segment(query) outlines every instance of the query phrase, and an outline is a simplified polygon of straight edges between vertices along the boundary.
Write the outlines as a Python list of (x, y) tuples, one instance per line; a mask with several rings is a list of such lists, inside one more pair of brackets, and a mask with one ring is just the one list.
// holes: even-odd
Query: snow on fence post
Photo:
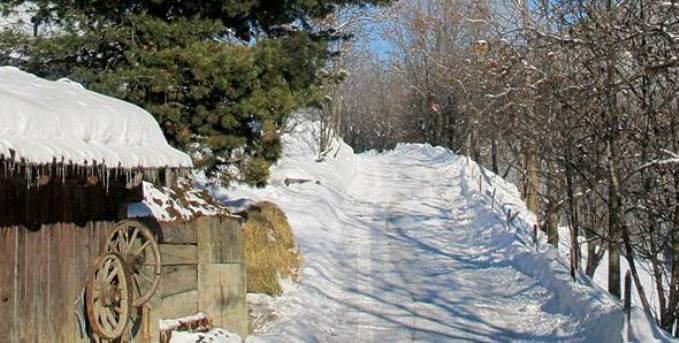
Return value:
[(479, 173), (479, 192), (482, 193), (483, 193), (482, 184), (482, 175), (483, 174)]

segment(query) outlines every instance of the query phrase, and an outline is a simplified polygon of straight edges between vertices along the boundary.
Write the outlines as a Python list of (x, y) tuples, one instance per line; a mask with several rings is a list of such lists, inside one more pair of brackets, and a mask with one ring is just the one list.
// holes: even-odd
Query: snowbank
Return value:
[(504, 253), (506, 258), (521, 271), (539, 280), (541, 284), (554, 291), (554, 297), (547, 307), (551, 311), (569, 314), (577, 318), (586, 318), (583, 322), (588, 341), (608, 341), (613, 337), (620, 337), (623, 341), (638, 342), (658, 342), (672, 340), (667, 334), (658, 328), (652, 318), (648, 318), (639, 307), (635, 307), (632, 312), (631, 327), (627, 326), (620, 301), (609, 295), (607, 291), (581, 272), (577, 272), (575, 283), (570, 274), (570, 266), (566, 256), (560, 255), (559, 250), (547, 244), (544, 239), (540, 239), (537, 248), (532, 241), (532, 227), (537, 222), (534, 213), (526, 209), (516, 186), (466, 158), (467, 167), (466, 171), (467, 191), (473, 196), (479, 197), (486, 202), (499, 219), (506, 220), (505, 214), (508, 209), (517, 216), (507, 230), (501, 229), (493, 230), (491, 244)]
[[(650, 262), (637, 257), (635, 261), (640, 280), (652, 311), (659, 317), (659, 298), (652, 270), (652, 266)], [(608, 252), (605, 252), (595, 271), (592, 281), (601, 288), (608, 289)], [(562, 225), (559, 229), (559, 252), (566, 260), (570, 260), (571, 238), (571, 234), (569, 228)], [(581, 266), (586, 265), (588, 250), (588, 243), (584, 237), (580, 237), (581, 255)], [(632, 298), (632, 304), (638, 307), (639, 314), (643, 314), (641, 301), (637, 288), (633, 285), (631, 290)], [(630, 269), (629, 261), (623, 257), (620, 261), (621, 275), (625, 275)], [(620, 281), (620, 289), (624, 289), (624, 276)], [(664, 284), (667, 285), (666, 279)]]
[(111, 168), (192, 167), (192, 162), (188, 155), (173, 148), (167, 143), (157, 122), (148, 112), (134, 105), (84, 89), (81, 85), (64, 79), (55, 82), (39, 78), (12, 67), (0, 67), (0, 154), (9, 157), (14, 153), (16, 159), (24, 159), (27, 163), (38, 164), (64, 161), (76, 164), (103, 164)]

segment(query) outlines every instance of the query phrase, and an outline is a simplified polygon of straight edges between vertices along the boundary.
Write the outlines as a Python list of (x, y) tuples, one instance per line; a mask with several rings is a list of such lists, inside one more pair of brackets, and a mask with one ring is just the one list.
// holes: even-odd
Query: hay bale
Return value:
[(291, 228), (283, 211), (273, 203), (264, 201), (254, 204), (242, 214), (246, 219), (243, 229), (243, 234), (245, 246), (246, 271), (247, 279), (247, 293), (262, 293), (270, 295), (282, 295), (282, 290), (279, 280), (284, 277), (297, 281), (302, 261), (300, 253), (295, 243)]

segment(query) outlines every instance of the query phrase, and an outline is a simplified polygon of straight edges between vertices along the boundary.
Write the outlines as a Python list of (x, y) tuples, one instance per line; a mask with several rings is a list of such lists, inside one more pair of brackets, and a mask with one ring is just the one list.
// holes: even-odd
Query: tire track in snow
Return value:
[[(427, 159), (406, 161), (394, 160), (385, 155), (364, 160), (352, 194), (365, 208), (359, 211), (362, 225), (354, 230), (359, 238), (355, 244), (358, 275), (355, 288), (347, 299), (356, 314), (354, 337), (363, 342), (388, 341), (439, 341), (444, 340), (499, 341), (530, 339), (550, 340), (560, 335), (551, 336), (567, 319), (562, 316), (545, 313), (540, 306), (550, 298), (547, 292), (528, 278), (501, 263), (496, 266), (491, 260), (498, 257), (480, 247), (470, 246), (474, 236), (482, 233), (478, 226), (495, 224), (473, 199), (464, 194), (460, 167), (453, 169), (433, 166), (434, 162)], [(345, 277), (353, 278), (351, 272)]]

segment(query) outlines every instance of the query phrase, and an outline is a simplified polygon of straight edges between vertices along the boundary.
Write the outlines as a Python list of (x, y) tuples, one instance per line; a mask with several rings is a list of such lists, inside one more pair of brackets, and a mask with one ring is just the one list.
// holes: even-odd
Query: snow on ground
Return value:
[(15, 158), (38, 164), (64, 161), (91, 165), (93, 161), (111, 168), (120, 167), (130, 168), (141, 167), (192, 167), (192, 162), (188, 155), (173, 148), (168, 144), (158, 124), (151, 114), (135, 105), (84, 89), (81, 85), (68, 80), (49, 81), (12, 67), (0, 67), (0, 144), (0, 155), (10, 156), (15, 151)]
[[(659, 318), (658, 308), (659, 310), (659, 298), (653, 275), (651, 263), (637, 258), (635, 262), (641, 283), (652, 310), (655, 311)], [(597, 285), (604, 289), (608, 289), (608, 252), (605, 252), (599, 264), (594, 273), (593, 282)], [(559, 249), (560, 253), (566, 260), (570, 259), (571, 240), (569, 228), (566, 225), (559, 227)], [(620, 289), (624, 291), (624, 276), (630, 269), (630, 265), (623, 256), (620, 261), (621, 272)], [(579, 239), (581, 247), (581, 267), (586, 265), (588, 251), (587, 248), (587, 243), (583, 236)], [(641, 307), (641, 301), (637, 290), (633, 282), (631, 291), (632, 295), (632, 304)], [(667, 279), (664, 284), (667, 285)]]
[[(226, 203), (242, 204), (247, 199), (273, 201), (280, 205), (287, 214), (305, 261), (300, 284), (286, 286), (284, 296), (277, 298), (253, 297), (271, 307), (274, 320), (259, 328), (247, 341), (362, 341), (554, 341), (558, 340), (602, 342), (667, 340), (638, 310), (633, 313), (633, 325), (627, 331), (620, 303), (581, 275), (577, 283), (571, 282), (567, 262), (559, 256), (557, 250), (542, 245), (537, 252), (530, 242), (529, 228), (535, 219), (524, 207), (514, 186), (479, 168), (476, 164), (445, 149), (422, 145), (400, 145), (393, 151), (384, 154), (368, 153), (357, 155), (344, 143), (326, 162), (316, 163), (315, 124), (301, 123), (284, 137), (284, 156), (273, 171), (272, 184), (262, 190), (239, 186), (228, 189), (213, 188), (211, 193)], [(512, 226), (506, 227), (504, 210), (510, 209), (519, 214)], [(286, 185), (285, 180), (291, 178), (315, 181)], [(494, 206), (491, 195), (493, 188), (496, 192)]]
[(221, 329), (216, 329), (208, 332), (202, 333), (178, 332), (174, 332), (169, 343), (239, 343), (243, 340), (237, 335)]
[[(33, 35), (34, 31), (34, 26), (30, 20), (36, 11), (36, 5), (29, 3), (20, 5), (15, 8), (7, 15), (0, 14), (0, 30), (12, 30), (27, 35)], [(58, 28), (51, 25), (41, 25), (38, 29), (37, 33), (41, 36), (48, 35), (55, 31), (58, 31)]]

